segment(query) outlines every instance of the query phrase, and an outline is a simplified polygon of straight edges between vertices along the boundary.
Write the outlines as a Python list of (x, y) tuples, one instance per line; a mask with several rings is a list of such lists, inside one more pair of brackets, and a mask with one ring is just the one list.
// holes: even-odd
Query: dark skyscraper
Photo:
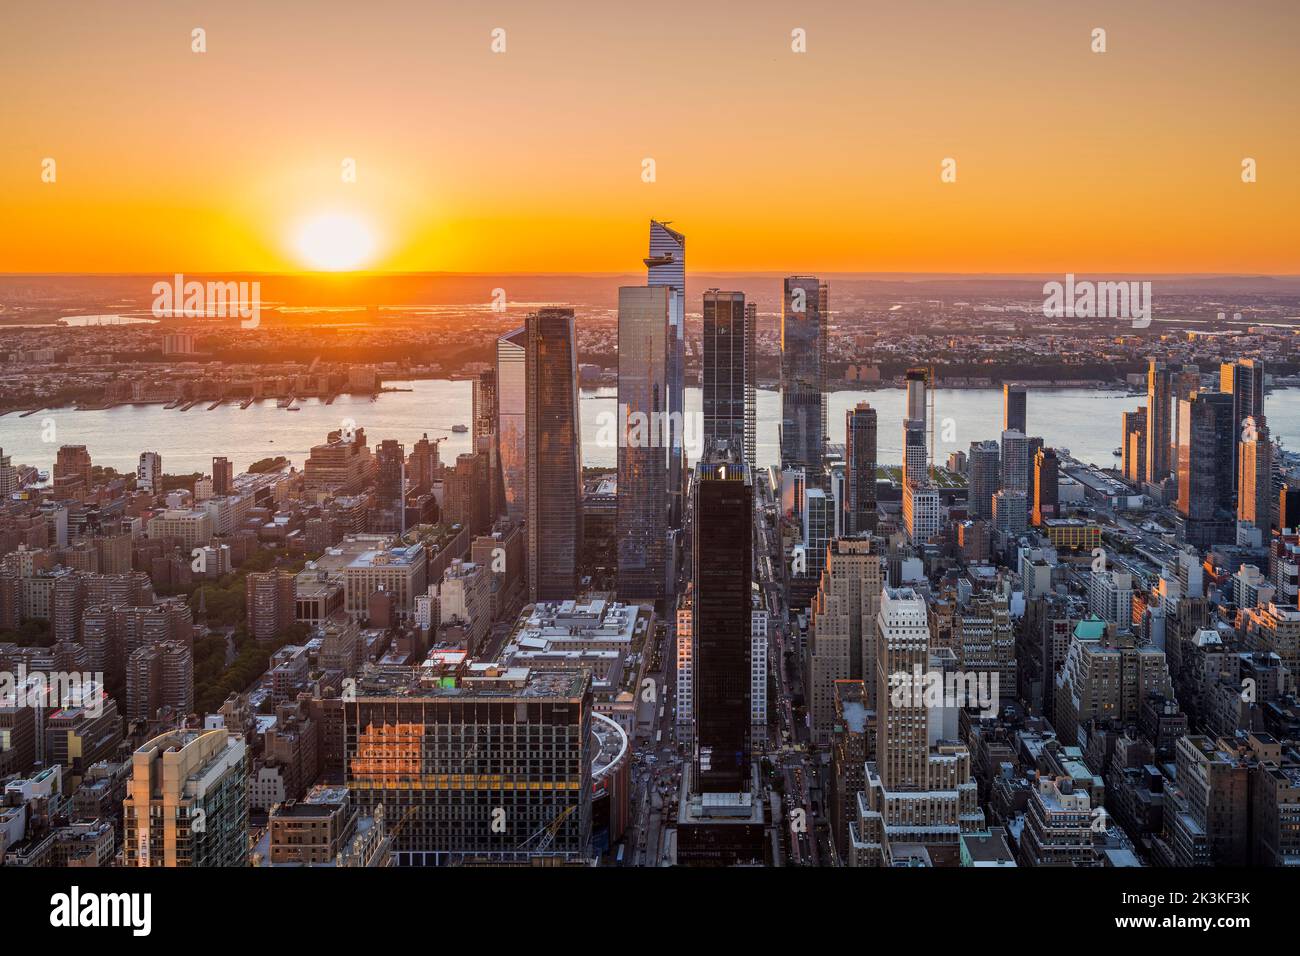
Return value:
[(1015, 430), (1027, 434), (1026, 422), (1027, 412), (1027, 395), (1025, 385), (1004, 383), (1003, 392), (1004, 403), (1003, 430)]
[(694, 513), (694, 668), (696, 741), (694, 785), (700, 793), (741, 793), (750, 789), (751, 607), (753, 492), (751, 473), (743, 463), (699, 463), (695, 472)]
[(859, 402), (854, 409), (846, 410), (846, 528), (851, 535), (873, 532), (877, 529), (876, 471), (877, 467), (877, 413), (867, 402)]
[(1146, 482), (1146, 471), (1147, 409), (1142, 408), (1132, 411), (1123, 413), (1123, 442), (1121, 449), (1123, 475), (1126, 481), (1138, 486)]
[(812, 483), (821, 477), (824, 468), (826, 417), (825, 375), (827, 320), (827, 287), (812, 276), (795, 276), (784, 279), (781, 342), (782, 429), (781, 436), (781, 461), (783, 466), (803, 467)]
[(1171, 384), (1170, 373), (1165, 363), (1151, 358), (1148, 370), (1148, 398), (1146, 424), (1146, 480), (1156, 485), (1168, 476), (1170, 470), (1169, 455), (1171, 436)]
[(619, 596), (623, 601), (656, 600), (663, 596), (666, 582), (666, 563), (670, 438), (667, 379), (672, 330), (670, 319), (671, 288), (661, 287), (624, 287), (619, 289), (618, 344), (619, 356), (617, 462), (618, 471), (616, 533)]
[(1233, 397), (1229, 394), (1218, 392), (1203, 392), (1179, 401), (1179, 464), (1177, 509), (1185, 520), (1187, 541), (1202, 550), (1221, 541), (1232, 541), (1232, 475), (1233, 447), (1238, 436), (1233, 420)]
[(711, 449), (719, 442), (723, 442), (753, 467), (749, 447), (754, 419), (755, 377), (753, 350), (755, 310), (747, 308), (743, 292), (705, 291), (703, 302), (702, 396), (704, 449)]
[(526, 438), (528, 573), (530, 601), (572, 599), (577, 592), (579, 551), (583, 537), (581, 463), (574, 310), (548, 307), (528, 316), (526, 326)]
[(993, 498), (999, 487), (1000, 481), (1000, 452), (998, 442), (991, 440), (971, 443), (968, 457), (969, 479), (968, 512), (972, 518), (991, 518), (993, 513), (992, 506)]
[(372, 530), (387, 532), (404, 532), (404, 494), (405, 453), (403, 446), (394, 439), (384, 439), (376, 448), (376, 477), (375, 510), (372, 519)]
[(233, 487), (233, 464), (226, 457), (214, 457), (212, 465), (213, 491), (214, 496), (225, 496), (231, 494)]

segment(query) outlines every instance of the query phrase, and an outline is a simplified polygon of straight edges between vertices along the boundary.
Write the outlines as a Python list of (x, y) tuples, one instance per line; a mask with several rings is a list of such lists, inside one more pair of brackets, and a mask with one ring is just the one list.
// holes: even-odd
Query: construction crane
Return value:
[[(531, 849), (539, 853), (545, 852), (551, 846), (567, 818), (577, 809), (577, 804), (571, 804), (560, 813), (548, 824), (542, 826), (515, 848), (519, 850), (527, 850)], [(535, 847), (530, 847), (534, 840), (538, 841)]]

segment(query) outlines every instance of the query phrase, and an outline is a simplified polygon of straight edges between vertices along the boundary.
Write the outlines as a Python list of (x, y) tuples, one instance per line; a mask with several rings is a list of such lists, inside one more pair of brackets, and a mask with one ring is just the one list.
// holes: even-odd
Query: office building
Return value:
[(496, 361), (497, 397), (497, 438), (504, 491), (504, 509), (512, 520), (521, 520), (527, 515), (528, 455), (527, 432), (527, 366), (526, 359), (528, 335), (526, 325), (497, 339)]
[(1046, 519), (1058, 516), (1059, 510), (1059, 461), (1053, 448), (1041, 448), (1036, 454), (1034, 466), (1034, 498), (1033, 521), (1034, 525), (1041, 525)]
[(435, 666), (381, 669), (358, 679), (355, 698), (343, 704), (346, 784), (357, 806), (370, 813), (381, 803), (393, 820), (393, 851), (399, 865), (415, 866), (478, 863), (526, 863), (544, 857), (577, 863), (587, 856), (592, 830), (592, 706), (590, 676), (585, 670), (548, 671), (481, 665), (448, 674)]
[(650, 220), (649, 255), (643, 260), (647, 270), (647, 287), (666, 287), (669, 291), (669, 326), (666, 349), (667, 358), (665, 377), (668, 419), (668, 466), (669, 528), (680, 528), (686, 476), (684, 424), (685, 420), (685, 235), (669, 228), (668, 223)]
[(1003, 431), (1012, 430), (1027, 434), (1027, 391), (1025, 386), (1020, 384), (1004, 383), (1003, 388)]
[(1172, 431), (1171, 412), (1171, 374), (1166, 363), (1150, 358), (1148, 369), (1148, 389), (1146, 415), (1146, 480), (1154, 485), (1164, 481), (1170, 474), (1170, 452)]
[(1184, 520), (1186, 542), (1204, 550), (1216, 543), (1235, 541), (1232, 466), (1238, 433), (1232, 422), (1233, 397), (1227, 393), (1204, 392), (1179, 401), (1179, 454), (1177, 510)]
[(824, 467), (827, 416), (826, 405), (827, 287), (814, 276), (793, 276), (784, 279), (781, 339), (781, 379), (782, 401), (781, 466), (803, 468), (810, 481), (820, 480)]
[(671, 327), (670, 316), (672, 289), (666, 286), (620, 288), (618, 326), (618, 465), (616, 535), (619, 596), (625, 600), (658, 600), (666, 587), (668, 496), (670, 436), (667, 382)]
[(1123, 413), (1123, 441), (1121, 447), (1122, 472), (1125, 480), (1140, 488), (1147, 480), (1147, 459), (1146, 452), (1147, 430), (1147, 409), (1141, 408), (1137, 410)]
[(583, 538), (582, 501), (582, 472), (574, 310), (547, 307), (529, 315), (526, 324), (526, 438), (528, 570), (530, 601), (564, 599), (577, 594), (580, 549)]
[(849, 535), (873, 533), (878, 525), (877, 500), (877, 413), (867, 402), (860, 402), (853, 408), (846, 411), (846, 492), (844, 530)]
[(972, 442), (969, 450), (968, 514), (973, 518), (991, 518), (993, 514), (993, 497), (999, 488), (1000, 480), (1000, 463), (1001, 457), (998, 443), (992, 439), (980, 442)]
[(738, 793), (750, 791), (751, 667), (751, 611), (753, 500), (752, 477), (743, 463), (698, 463), (695, 473), (694, 502), (693, 608), (695, 745), (692, 780), (692, 793)]
[(757, 467), (753, 458), (756, 439), (756, 376), (755, 337), (756, 309), (746, 304), (743, 292), (728, 292), (712, 289), (705, 292), (703, 302), (702, 395), (704, 449), (709, 449), (722, 442), (732, 449), (752, 468)]

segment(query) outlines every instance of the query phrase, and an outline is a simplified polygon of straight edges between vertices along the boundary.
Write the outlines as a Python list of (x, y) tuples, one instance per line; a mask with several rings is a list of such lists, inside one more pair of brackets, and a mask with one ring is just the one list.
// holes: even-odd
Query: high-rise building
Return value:
[(1023, 384), (1004, 383), (1003, 390), (1003, 430), (1014, 430), (1027, 434), (1027, 390)]
[(1139, 487), (1147, 481), (1147, 462), (1146, 448), (1147, 434), (1147, 408), (1141, 408), (1136, 410), (1123, 413), (1123, 442), (1121, 446), (1122, 471), (1125, 480)]
[(529, 315), (526, 324), (526, 437), (528, 568), (529, 600), (567, 600), (577, 593), (580, 547), (583, 539), (581, 447), (574, 310), (547, 307)]
[(214, 457), (212, 462), (213, 482), (213, 495), (218, 497), (231, 494), (233, 490), (233, 463), (224, 457)]
[(816, 594), (810, 607), (811, 618), (805, 668), (808, 705), (814, 739), (829, 743), (836, 717), (835, 687), (837, 682), (850, 679), (872, 682), (864, 705), (874, 710), (875, 690), (876, 617), (884, 581), (884, 563), (881, 553), (873, 553), (872, 539), (838, 539), (831, 544)]
[(1000, 480), (1000, 452), (998, 443), (992, 440), (972, 442), (969, 451), (968, 513), (973, 518), (991, 518), (993, 513), (993, 497), (999, 488)]
[(946, 514), (939, 491), (927, 484), (905, 486), (903, 493), (903, 510), (904, 526), (911, 541), (918, 545), (927, 542), (943, 529)]
[(1046, 518), (1057, 517), (1059, 508), (1059, 460), (1053, 448), (1043, 448), (1038, 450), (1035, 460), (1034, 473), (1034, 500), (1033, 521), (1034, 525), (1041, 525)]
[(745, 388), (744, 392), (745, 418), (744, 459), (753, 471), (757, 466), (757, 332), (758, 316), (756, 303), (750, 302), (745, 305)]
[(56, 498), (72, 498), (91, 490), (93, 483), (93, 470), (91, 458), (85, 445), (64, 445), (57, 450), (53, 471), (53, 480)]
[(781, 459), (783, 467), (803, 467), (810, 482), (819, 480), (824, 469), (826, 408), (827, 287), (814, 276), (794, 276), (784, 279), (781, 340), (781, 379), (782, 401)]
[(904, 490), (914, 488), (923, 488), (929, 485), (928, 453), (927, 438), (924, 421), (908, 419), (903, 424), (903, 446), (902, 483)]
[[(1220, 364), (1220, 391), (1233, 395), (1233, 423), (1240, 433), (1247, 418), (1253, 418), (1258, 422), (1263, 421), (1265, 389), (1263, 364), (1253, 359), (1244, 359), (1233, 362), (1225, 362)], [(1234, 486), (1239, 473), (1239, 448), (1234, 445)]]
[(1148, 390), (1146, 424), (1146, 481), (1156, 484), (1163, 482), (1170, 472), (1169, 454), (1172, 430), (1171, 425), (1171, 382), (1170, 371), (1164, 362), (1150, 359), (1148, 369)]
[(376, 476), (375, 507), (371, 517), (371, 530), (385, 532), (405, 532), (405, 452), (403, 446), (394, 439), (384, 439), (376, 449)]
[(1237, 518), (1239, 522), (1250, 524), (1261, 532), (1261, 539), (1266, 539), (1272, 526), (1275, 497), (1273, 493), (1273, 448), (1267, 425), (1263, 419), (1249, 416), (1243, 421), (1238, 453), (1238, 503)]
[(877, 413), (867, 402), (860, 402), (853, 408), (846, 411), (846, 486), (845, 533), (852, 535), (875, 532), (878, 524), (877, 503)]
[(1005, 430), (1001, 437), (1001, 486), (1004, 490), (1025, 492), (1027, 496), (1030, 492), (1030, 477), (1032, 462), (1029, 451), (1030, 441), (1021, 431)]
[(246, 865), (248, 857), (248, 756), (244, 739), (223, 729), (201, 730), (180, 729), (158, 736), (135, 751), (124, 806), (124, 848), (126, 865), (146, 867), (226, 867)]
[(474, 452), (483, 456), (487, 470), (488, 506), (485, 518), (487, 526), (491, 527), (505, 509), (505, 494), (498, 435), (499, 402), (498, 373), (494, 366), (480, 372), (473, 382), (473, 413), (472, 446)]
[(476, 443), (482, 437), (495, 434), (497, 429), (497, 420), (499, 412), (498, 399), (497, 372), (496, 368), (488, 368), (479, 372), (472, 382), (472, 440)]
[(1179, 462), (1177, 510), (1184, 520), (1186, 541), (1196, 547), (1204, 549), (1218, 542), (1235, 540), (1232, 506), (1233, 479), (1232, 474), (1233, 451), (1238, 435), (1232, 420), (1233, 396), (1225, 393), (1203, 392), (1179, 401)]
[(153, 720), (164, 707), (176, 718), (185, 718), (194, 711), (193, 653), (184, 642), (169, 642), (142, 645), (129, 655), (126, 667), (126, 718)]
[(161, 456), (156, 452), (145, 451), (140, 454), (137, 470), (137, 488), (153, 495), (162, 492), (162, 469)]
[(355, 697), (343, 704), (344, 782), (359, 806), (372, 810), (380, 804), (404, 825), (393, 830), (393, 851), (403, 866), (522, 862), (542, 856), (575, 862), (586, 857), (592, 829), (593, 708), (590, 672), (584, 669), (544, 671), (524, 667), (484, 671), (478, 674), (442, 673), (430, 667), (383, 669), (358, 679)]
[(927, 690), (927, 681), (943, 658), (932, 657), (926, 600), (911, 588), (885, 588), (877, 615), (876, 666), (877, 695), (876, 760), (868, 763), (865, 791), (859, 796), (856, 817), (850, 828), (850, 866), (892, 866), (918, 857), (927, 863), (956, 865), (961, 834), (985, 828), (967, 747), (947, 733), (956, 731), (955, 702), (945, 699), (936, 707)]
[(423, 433), (421, 439), (415, 443), (408, 461), (408, 474), (413, 490), (424, 493), (429, 492), (441, 471), (439, 444), (443, 439), (436, 439), (432, 442), (427, 438), (427, 433)]
[(663, 595), (666, 582), (669, 454), (671, 442), (667, 387), (671, 327), (670, 318), (672, 290), (665, 286), (619, 288), (618, 346), (619, 355), (617, 453), (618, 468), (616, 534), (619, 597), (624, 600), (657, 600)]
[(522, 520), (527, 514), (528, 458), (527, 427), (527, 374), (526, 369), (527, 327), (520, 327), (497, 340), (497, 429), (501, 471), (503, 477), (505, 510), (512, 520)]
[(702, 462), (696, 466), (693, 496), (693, 598), (695, 738), (693, 793), (748, 793), (751, 786), (751, 617), (753, 490), (751, 473), (742, 462)]
[(704, 448), (711, 448), (723, 441), (753, 468), (750, 446), (756, 439), (754, 434), (756, 392), (755, 387), (754, 350), (756, 310), (747, 307), (743, 292), (726, 292), (712, 289), (705, 292), (703, 303), (702, 395)]
[(669, 527), (680, 528), (686, 477), (685, 464), (685, 279), (685, 235), (668, 227), (668, 223), (650, 220), (649, 253), (644, 261), (648, 274), (647, 283), (648, 287), (665, 287), (669, 289), (669, 327), (667, 347), (666, 384), (669, 434), (668, 443), (668, 467)]
[(257, 640), (268, 641), (284, 635), (295, 619), (295, 595), (294, 574), (278, 569), (265, 572), (253, 572), (247, 575), (245, 582), (248, 632)]

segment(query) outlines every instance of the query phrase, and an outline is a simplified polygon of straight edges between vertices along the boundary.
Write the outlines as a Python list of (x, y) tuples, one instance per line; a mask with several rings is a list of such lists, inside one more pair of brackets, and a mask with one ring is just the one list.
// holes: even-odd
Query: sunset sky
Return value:
[[(1300, 57), (1300, 2), (942, 2), (655, 2), (460, 3), (314, 0), (48, 1), (0, 6), (0, 272), (294, 270), (319, 264), (301, 238), (306, 222), (354, 223), (369, 233), (363, 268), (400, 271), (635, 271), (644, 252), (647, 217), (670, 219), (687, 234), (691, 271), (1199, 272), (1300, 273)], [(1241, 182), (1242, 157), (1258, 161), (1258, 183)], [(957, 183), (940, 183), (940, 162), (957, 159)], [(1090, 50), (1092, 28), (1107, 29), (1107, 53)], [(207, 53), (190, 52), (194, 27), (206, 29)], [(807, 53), (790, 51), (794, 28), (807, 30)], [(357, 183), (342, 183), (343, 159), (356, 159)], [(506, 53), (490, 51), (495, 27), (506, 29)], [(42, 183), (42, 160), (55, 159), (57, 181)], [(645, 157), (656, 160), (657, 182), (640, 178)]]

